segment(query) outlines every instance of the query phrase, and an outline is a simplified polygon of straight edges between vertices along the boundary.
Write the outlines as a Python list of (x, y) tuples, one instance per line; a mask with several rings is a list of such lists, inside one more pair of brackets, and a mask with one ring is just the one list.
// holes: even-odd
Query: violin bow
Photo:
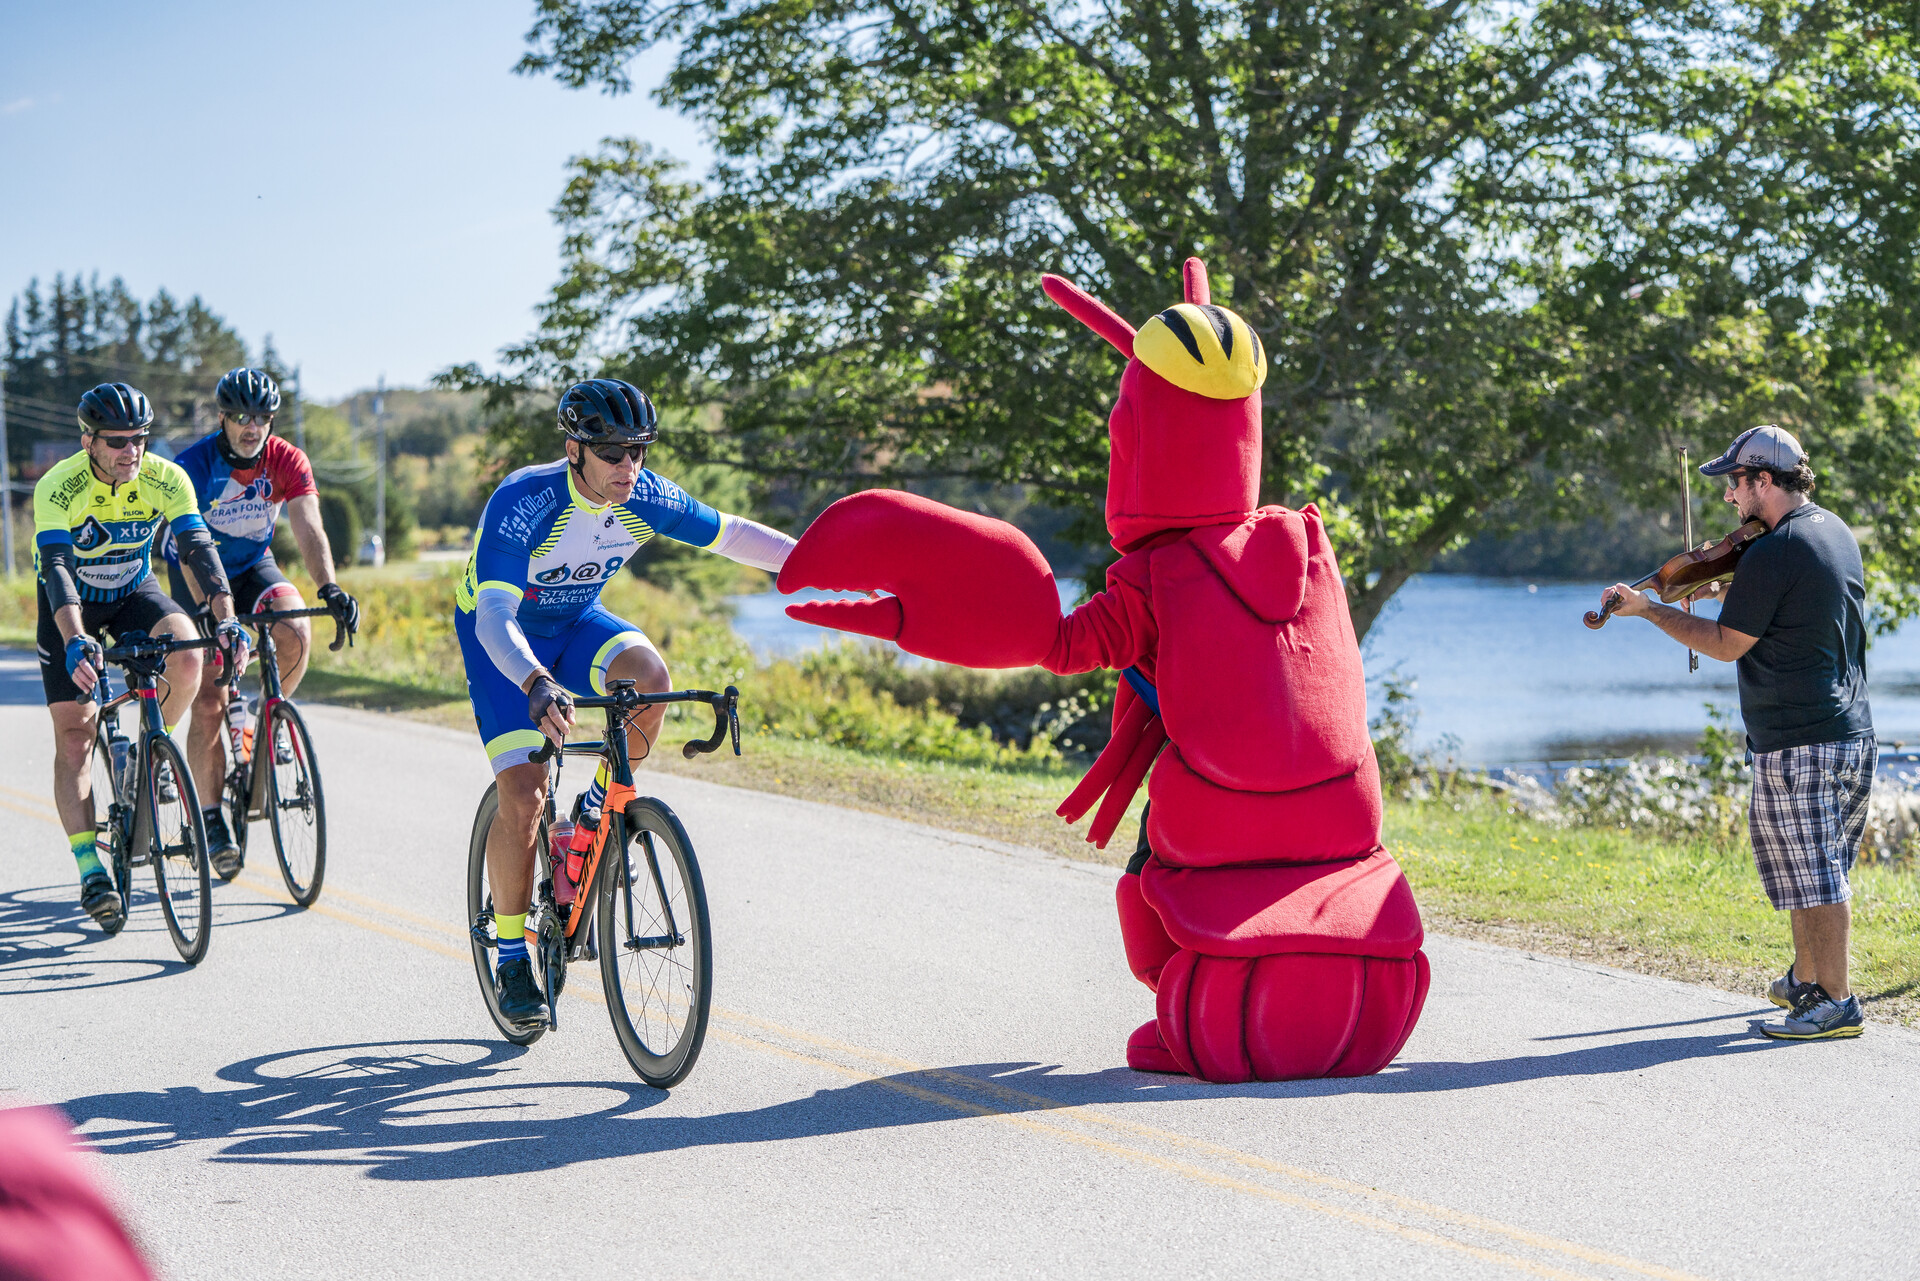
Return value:
[[(1693, 535), (1688, 446), (1680, 445), (1679, 450), (1683, 521), (1684, 550), (1692, 550), (1694, 540)], [(1699, 662), (1697, 653), (1689, 646), (1688, 653), (1690, 674), (1698, 672)], [(1692, 602), (1690, 594), (1682, 599), (1682, 607), (1687, 613), (1692, 614)]]

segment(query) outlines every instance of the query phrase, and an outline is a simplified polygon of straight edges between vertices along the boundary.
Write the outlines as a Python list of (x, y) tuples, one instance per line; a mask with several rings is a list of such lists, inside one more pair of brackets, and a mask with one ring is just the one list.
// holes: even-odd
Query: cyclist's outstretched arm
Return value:
[(734, 561), (778, 574), (796, 544), (796, 539), (751, 519), (727, 513), (719, 513), (720, 527), (717, 537), (707, 548)]

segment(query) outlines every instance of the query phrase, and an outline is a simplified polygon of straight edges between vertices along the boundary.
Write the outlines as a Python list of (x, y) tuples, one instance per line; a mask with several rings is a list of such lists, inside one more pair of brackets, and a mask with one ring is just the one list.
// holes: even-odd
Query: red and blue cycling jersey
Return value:
[(508, 591), (519, 599), (514, 620), (528, 637), (556, 637), (595, 605), (606, 582), (623, 567), (640, 545), (657, 535), (707, 549), (718, 543), (728, 518), (690, 496), (678, 484), (643, 469), (629, 500), (616, 506), (595, 506), (578, 495), (568, 462), (562, 460), (513, 472), (490, 499), (484, 511), (457, 599), (460, 610), (471, 612), (481, 591)]
[[(309, 459), (297, 446), (277, 436), (268, 436), (259, 455), (247, 467), (233, 468), (218, 450), (218, 431), (193, 444), (174, 459), (191, 481), (197, 504), (216, 543), (223, 566), (230, 577), (248, 571), (269, 558), (274, 525), (286, 501), (317, 492)], [(171, 565), (179, 562), (170, 534), (163, 546), (163, 553)]]

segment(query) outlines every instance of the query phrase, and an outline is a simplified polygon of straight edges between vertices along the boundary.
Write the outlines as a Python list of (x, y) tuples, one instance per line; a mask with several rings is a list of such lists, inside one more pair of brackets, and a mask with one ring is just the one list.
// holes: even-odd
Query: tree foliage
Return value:
[[(71, 435), (78, 449), (75, 407), (85, 390), (102, 382), (125, 381), (145, 393), (154, 406), (159, 432), (180, 435), (210, 431), (216, 419), (211, 396), (221, 373), (250, 362), (246, 343), (196, 295), (182, 304), (163, 288), (144, 304), (117, 277), (103, 287), (97, 274), (89, 278), (56, 276), (49, 290), (34, 280), (10, 302), (5, 323), (5, 376), (11, 419), (43, 436)], [(286, 375), (269, 337), (263, 346), (262, 365), (280, 378)], [(31, 451), (28, 445), (15, 449), (16, 457)]]
[(1745, 425), (1778, 420), (1809, 444), (1827, 502), (1864, 530), (1885, 618), (1915, 608), (1918, 432), (1903, 380), (1915, 334), (1919, 68), (1908, 7), (1862, 0), (1537, 0), (1532, 4), (1162, 0), (1096, 4), (1044, 0), (541, 0), (521, 70), (621, 93), (633, 55), (659, 43), (677, 51), (657, 98), (703, 124), (719, 158), (703, 182), (635, 139), (611, 139), (577, 162), (559, 203), (566, 269), (494, 397), (501, 404), (591, 370), (630, 375), (671, 401), (717, 405), (719, 427), (678, 447), (764, 475), (846, 484), (944, 476), (1019, 483), (1097, 526), (1116, 357), (1040, 296), (1042, 269), (1072, 276), (1137, 323), (1177, 299), (1180, 260), (1204, 255), (1217, 297), (1249, 318), (1272, 353), (1265, 403), (1267, 501), (1320, 502), (1336, 535), (1361, 632), (1406, 578), (1470, 535), (1579, 514), (1601, 492), (1649, 507), (1672, 502), (1675, 445), (1709, 457)]

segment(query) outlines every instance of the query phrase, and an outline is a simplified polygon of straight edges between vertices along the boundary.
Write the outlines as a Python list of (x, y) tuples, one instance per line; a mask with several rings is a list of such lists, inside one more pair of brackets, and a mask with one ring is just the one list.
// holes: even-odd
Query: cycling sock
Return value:
[(105, 869), (99, 859), (93, 829), (70, 836), (70, 847), (77, 864), (80, 877), (84, 881), (87, 877), (96, 873), (104, 873)]
[(514, 960), (525, 960), (528, 956), (524, 937), (526, 913), (514, 914), (496, 914), (495, 920), (499, 959), (501, 964)]
[(599, 766), (590, 787), (581, 795), (580, 810), (582, 814), (599, 811), (603, 808), (606, 796), (607, 767), (603, 761)]

